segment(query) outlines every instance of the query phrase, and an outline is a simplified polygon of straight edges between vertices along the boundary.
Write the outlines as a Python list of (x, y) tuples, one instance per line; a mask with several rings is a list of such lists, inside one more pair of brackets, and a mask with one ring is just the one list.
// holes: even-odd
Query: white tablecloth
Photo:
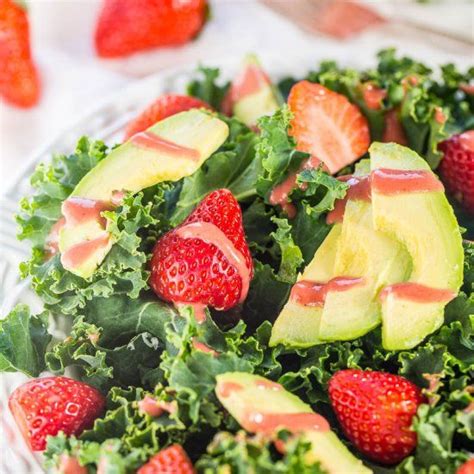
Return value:
[[(249, 51), (277, 51), (283, 56), (314, 54), (315, 62), (322, 58), (335, 58), (348, 63), (373, 63), (375, 52), (381, 48), (394, 45), (402, 52), (432, 63), (452, 61), (465, 65), (473, 63), (473, 49), (459, 51), (455, 44), (445, 43), (427, 36), (393, 26), (385, 26), (366, 33), (349, 42), (341, 42), (322, 37), (308, 35), (282, 17), (253, 0), (212, 0), (212, 18), (198, 39), (185, 47), (159, 50), (121, 60), (99, 60), (93, 52), (93, 32), (99, 6), (98, 0), (37, 0), (29, 3), (33, 49), (43, 80), (43, 96), (39, 106), (25, 111), (0, 104), (0, 156), (2, 183), (7, 183), (18, 174), (22, 162), (39, 147), (72, 124), (86, 110), (105, 97), (116, 93), (126, 84), (136, 78), (167, 67), (200, 62), (217, 65), (220, 58), (235, 55), (240, 56)], [(445, 10), (453, 14), (443, 17), (451, 22), (460, 21), (460, 28), (473, 28), (473, 6), (460, 1), (446, 2), (456, 8)], [(390, 2), (378, 2), (373, 3), (387, 8)]]

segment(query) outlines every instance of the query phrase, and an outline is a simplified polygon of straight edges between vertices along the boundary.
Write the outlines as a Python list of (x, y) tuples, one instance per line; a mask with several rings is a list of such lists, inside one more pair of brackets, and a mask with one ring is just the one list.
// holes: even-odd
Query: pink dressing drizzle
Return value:
[(241, 425), (249, 432), (271, 434), (280, 429), (286, 429), (294, 433), (311, 430), (312, 431), (318, 431), (322, 432), (329, 431), (330, 427), (326, 419), (315, 413), (271, 413), (255, 412), (249, 411), (241, 421)]
[(68, 454), (62, 454), (59, 459), (58, 473), (65, 474), (87, 474), (88, 470), (85, 466), (81, 466), (78, 461), (76, 457), (67, 455)]
[(197, 150), (189, 148), (167, 140), (149, 131), (144, 131), (134, 135), (130, 140), (133, 144), (141, 148), (151, 149), (163, 153), (176, 156), (194, 161), (200, 161), (200, 154)]
[(64, 268), (77, 268), (86, 261), (99, 250), (108, 246), (110, 241), (110, 236), (107, 232), (102, 235), (91, 240), (78, 243), (72, 246), (62, 253), (61, 258), (61, 262)]
[(242, 284), (241, 293), (239, 302), (243, 302), (247, 296), (250, 282), (250, 271), (246, 264), (246, 261), (243, 255), (220, 229), (212, 223), (206, 222), (192, 222), (176, 229), (177, 235), (183, 239), (194, 238), (200, 239), (207, 243), (215, 245), (223, 254), (230, 264), (234, 267), (241, 278)]
[(344, 198), (336, 200), (335, 203), (334, 209), (327, 214), (326, 221), (329, 224), (333, 224), (337, 222), (342, 222), (346, 206), (348, 200), (356, 200), (371, 201), (371, 193), (370, 176), (358, 176), (348, 175), (339, 177), (338, 179), (345, 182), (350, 186)]
[(178, 310), (183, 307), (189, 306), (193, 308), (194, 314), (194, 316), (198, 324), (202, 324), (205, 322), (206, 318), (206, 314), (205, 310), (207, 306), (205, 304), (190, 302), (177, 302), (176, 301), (175, 306)]
[(399, 283), (387, 286), (382, 290), (379, 297), (382, 302), (392, 293), (395, 297), (419, 303), (439, 303), (451, 301), (456, 295), (456, 293), (450, 290), (444, 289), (439, 289), (412, 282), (407, 282), (403, 283)]
[(293, 287), (290, 294), (290, 300), (304, 306), (323, 306), (328, 292), (339, 292), (349, 290), (355, 286), (362, 284), (364, 280), (363, 278), (336, 277), (325, 283), (319, 283), (307, 280), (302, 280), (296, 283)]
[(92, 220), (96, 221), (105, 228), (106, 223), (106, 219), (100, 215), (102, 212), (113, 209), (113, 206), (103, 201), (73, 196), (65, 200), (62, 205), (62, 213), (66, 221), (67, 225), (79, 225)]
[(399, 113), (398, 108), (392, 109), (386, 112), (384, 119), (384, 130), (382, 140), (385, 143), (393, 142), (402, 145), (407, 145), (408, 141), (404, 130), (400, 122), (398, 115)]
[(255, 384), (259, 388), (266, 390), (279, 391), (283, 390), (283, 389), (282, 385), (276, 382), (269, 380), (263, 379), (265, 380), (257, 380)]
[(317, 167), (322, 163), (317, 158), (312, 156), (305, 161), (296, 172), (290, 172), (286, 178), (280, 183), (275, 186), (271, 192), (269, 198), (270, 205), (280, 205), (284, 212), (286, 212), (290, 220), (296, 216), (296, 207), (292, 204), (288, 202), (288, 197), (289, 195), (297, 185), (297, 174), (306, 169), (312, 169)]
[(248, 64), (238, 76), (233, 81), (230, 92), (230, 97), (233, 104), (250, 95), (258, 92), (266, 85), (270, 84), (271, 82), (269, 78), (266, 74), (259, 66), (252, 64)]
[(138, 402), (138, 407), (141, 412), (155, 418), (160, 417), (163, 413), (167, 412), (171, 414), (176, 412), (176, 404), (172, 402), (167, 402), (160, 400), (155, 400), (153, 397), (146, 395), (143, 399)]
[(207, 353), (211, 354), (212, 356), (216, 357), (219, 355), (218, 352), (211, 348), (206, 344), (202, 342), (198, 341), (196, 337), (193, 337), (192, 342), (193, 347), (197, 350)]
[(218, 385), (218, 391), (220, 396), (224, 398), (228, 397), (234, 392), (243, 390), (244, 388), (242, 385), (235, 382), (223, 382)]
[(387, 97), (387, 91), (376, 86), (370, 82), (363, 85), (363, 89), (362, 92), (364, 101), (368, 109), (373, 110), (380, 110), (382, 107), (382, 101)]
[(431, 171), (425, 170), (404, 170), (379, 168), (371, 173), (371, 179), (372, 189), (381, 194), (388, 195), (393, 195), (405, 193), (444, 191), (443, 185)]
[(55, 255), (59, 252), (59, 235), (60, 231), (64, 226), (66, 222), (64, 217), (61, 217), (52, 227), (45, 241), (45, 248), (48, 258), (49, 258)]

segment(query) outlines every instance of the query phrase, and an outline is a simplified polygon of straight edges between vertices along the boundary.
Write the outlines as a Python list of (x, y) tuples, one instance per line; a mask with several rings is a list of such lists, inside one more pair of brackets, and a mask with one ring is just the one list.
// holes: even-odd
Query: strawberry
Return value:
[(174, 444), (165, 449), (162, 450), (155, 455), (144, 465), (137, 471), (137, 474), (194, 474), (195, 472), (194, 468), (189, 458), (180, 444)]
[(33, 106), (38, 102), (40, 94), (40, 80), (35, 66), (33, 62), (30, 48), (28, 19), (25, 9), (13, 0), (0, 0), (0, 64), (2, 65), (0, 73), (0, 95), (8, 102), (14, 105), (25, 108)]
[(98, 55), (102, 57), (118, 57), (125, 56), (154, 47), (175, 46), (183, 44), (192, 39), (201, 29), (205, 21), (207, 13), (207, 0), (105, 0), (97, 24), (95, 34), (95, 44)]
[(474, 214), (474, 130), (470, 130), (459, 135), (455, 135), (439, 144), (439, 149), (443, 152), (444, 156), (440, 165), (440, 175), (447, 189), (470, 213)]
[(181, 225), (164, 235), (156, 244), (151, 262), (151, 285), (158, 296), (167, 301), (178, 303), (191, 303), (211, 306), (220, 310), (227, 310), (244, 300), (247, 294), (249, 282), (253, 275), (253, 263), (245, 237), (240, 207), (231, 192), (226, 189), (220, 189), (210, 193), (198, 206)]
[(85, 429), (91, 427), (95, 419), (102, 414), (105, 404), (105, 400), (101, 393), (94, 388), (84, 383), (65, 377), (45, 377), (31, 380), (20, 386), (9, 397), (9, 408), (26, 441), (34, 451), (40, 451), (45, 449), (47, 436), (54, 436), (61, 430), (67, 435), (78, 435)]
[(424, 402), (421, 390), (415, 385), (403, 377), (382, 372), (357, 370), (342, 370), (333, 375), (329, 382), (329, 395), (332, 406), (346, 436), (359, 450), (371, 460), (386, 464), (398, 463), (407, 456), (416, 447), (417, 441), (416, 433), (411, 430), (412, 421), (420, 404)]
[(471, 459), (467, 461), (457, 469), (456, 474), (474, 474), (474, 458), (471, 458)]
[(213, 109), (205, 102), (196, 98), (188, 96), (173, 94), (167, 94), (159, 97), (145, 109), (141, 112), (139, 116), (134, 119), (128, 124), (125, 132), (124, 141), (128, 139), (135, 134), (145, 130), (157, 122), (175, 114), (195, 108), (200, 108)]
[(368, 122), (357, 107), (344, 96), (330, 90), (319, 84), (302, 81), (293, 86), (289, 95), (288, 104), (294, 116), (291, 122), (290, 133), (295, 139), (298, 150), (310, 153), (314, 159), (324, 163), (331, 173), (335, 173), (367, 152), (370, 141)]

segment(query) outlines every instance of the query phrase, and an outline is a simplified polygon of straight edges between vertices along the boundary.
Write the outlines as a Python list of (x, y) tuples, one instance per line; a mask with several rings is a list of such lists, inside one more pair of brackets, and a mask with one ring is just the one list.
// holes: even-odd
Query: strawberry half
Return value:
[(382, 372), (357, 370), (342, 370), (333, 375), (329, 382), (329, 395), (333, 409), (346, 436), (356, 447), (360, 451), (370, 459), (374, 461), (386, 464), (392, 464), (400, 462), (416, 447), (417, 441), (416, 433), (411, 429), (412, 422), (419, 406), (424, 400), (420, 389), (415, 385), (403, 377)]
[(470, 130), (459, 135), (455, 135), (439, 144), (439, 149), (443, 152), (444, 156), (440, 165), (440, 172), (442, 180), (446, 186), (447, 190), (465, 207), (468, 212), (474, 214), (474, 130)]
[(213, 109), (205, 102), (196, 98), (188, 96), (173, 94), (167, 94), (159, 97), (128, 124), (125, 132), (124, 141), (128, 139), (135, 134), (145, 130), (157, 122), (175, 114), (195, 108)]
[(253, 275), (253, 263), (244, 233), (241, 210), (238, 203), (230, 191), (226, 189), (220, 189), (210, 193), (198, 206), (181, 225), (164, 235), (156, 244), (151, 262), (151, 276), (150, 283), (153, 289), (160, 298), (175, 303), (191, 303), (210, 306), (219, 310), (227, 310), (243, 301), (247, 294), (250, 281)]
[(175, 46), (183, 44), (192, 39), (201, 29), (205, 21), (207, 13), (207, 0), (188, 0), (184, 1), (168, 0), (105, 0), (97, 23), (95, 35), (95, 44), (98, 55), (102, 57), (118, 57), (125, 56), (154, 47)]
[(332, 174), (352, 163), (367, 152), (370, 142), (370, 136), (368, 122), (359, 109), (344, 96), (328, 89), (321, 85), (302, 80), (293, 86), (288, 97), (288, 104), (294, 116), (291, 122), (290, 134), (295, 138), (297, 149), (311, 154), (313, 158), (323, 163)]
[(180, 444), (174, 444), (165, 449), (162, 450), (155, 455), (144, 465), (137, 471), (137, 474), (194, 474), (195, 472), (194, 468), (189, 458)]
[(2, 66), (0, 72), (0, 94), (7, 102), (20, 107), (31, 107), (38, 102), (40, 95), (40, 80), (35, 66), (33, 62), (30, 48), (29, 27), (26, 10), (15, 1), (11, 0), (0, 0), (0, 62)]
[(79, 435), (83, 430), (91, 427), (95, 419), (101, 415), (105, 406), (105, 398), (94, 388), (82, 382), (65, 377), (45, 377), (31, 380), (17, 388), (9, 397), (9, 408), (26, 441), (34, 451), (40, 451), (45, 449), (47, 436), (54, 436), (61, 430), (67, 435)]

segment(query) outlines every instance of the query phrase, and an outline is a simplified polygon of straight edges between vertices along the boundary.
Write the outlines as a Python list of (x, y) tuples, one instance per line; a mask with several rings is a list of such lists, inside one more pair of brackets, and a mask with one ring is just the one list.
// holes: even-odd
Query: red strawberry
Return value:
[(0, 62), (1, 66), (0, 75), (0, 94), (7, 102), (20, 107), (31, 107), (38, 102), (40, 94), (40, 84), (39, 77), (31, 56), (29, 37), (29, 25), (25, 9), (13, 0), (0, 0)]
[(253, 275), (253, 262), (245, 238), (240, 207), (231, 192), (225, 188), (211, 192), (181, 225), (164, 235), (155, 246), (151, 263), (151, 286), (161, 299), (177, 303), (192, 303), (211, 306), (220, 310), (227, 310), (245, 299), (248, 289), (249, 282)]
[(411, 430), (412, 421), (420, 404), (424, 402), (421, 391), (417, 386), (400, 376), (382, 372), (355, 370), (342, 370), (333, 375), (329, 383), (329, 395), (333, 409), (344, 432), (351, 442), (365, 455), (371, 460), (386, 464), (398, 463), (407, 456), (416, 447), (417, 441), (416, 433)]
[(17, 388), (11, 395), (9, 399), (9, 407), (25, 439), (34, 451), (44, 450), (46, 446), (46, 436), (55, 435), (62, 430), (66, 435), (78, 435), (85, 429), (91, 427), (95, 419), (102, 414), (105, 404), (105, 400), (101, 393), (94, 388), (84, 383), (65, 377), (45, 377), (31, 380)]
[(458, 135), (454, 135), (449, 139), (439, 144), (439, 148), (444, 154), (443, 160), (441, 161), (440, 170), (441, 177), (447, 189), (470, 213), (474, 214), (474, 130), (470, 130)]
[(175, 114), (195, 108), (200, 108), (213, 109), (205, 102), (196, 98), (188, 96), (172, 94), (167, 94), (159, 97), (128, 124), (125, 132), (124, 141), (128, 139), (135, 134), (145, 130), (157, 122)]
[(312, 157), (324, 163), (331, 173), (335, 173), (367, 152), (370, 141), (369, 127), (366, 119), (355, 105), (350, 103), (346, 97), (330, 90), (319, 84), (302, 81), (293, 86), (289, 95), (288, 104), (294, 115), (291, 124), (290, 134), (295, 138), (298, 150), (310, 153)]
[(137, 474), (194, 474), (195, 471), (189, 458), (180, 444), (174, 444), (165, 449), (162, 450), (155, 455), (144, 465), (137, 471)]
[(472, 458), (466, 462), (457, 469), (456, 474), (474, 474), (474, 458)]
[(105, 0), (98, 21), (95, 34), (95, 44), (98, 55), (102, 57), (115, 57), (126, 56), (139, 51), (155, 47), (172, 46), (184, 44), (193, 38), (201, 29), (206, 18), (207, 10), (207, 0)]

